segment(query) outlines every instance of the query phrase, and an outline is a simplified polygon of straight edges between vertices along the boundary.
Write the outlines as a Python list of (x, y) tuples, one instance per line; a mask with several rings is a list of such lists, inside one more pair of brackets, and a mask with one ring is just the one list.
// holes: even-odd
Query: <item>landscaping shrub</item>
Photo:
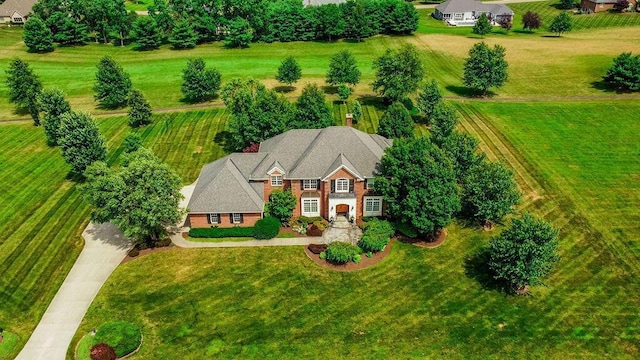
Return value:
[(324, 251), (319, 254), (320, 259), (325, 260), (327, 256), (327, 255), (326, 251)]
[(189, 236), (195, 238), (213, 238), (236, 237), (254, 237), (255, 232), (254, 227), (233, 227), (229, 228), (194, 228), (189, 230)]
[(314, 254), (319, 254), (327, 250), (327, 245), (325, 244), (310, 244), (309, 246), (308, 244), (308, 249)]
[(91, 360), (116, 360), (117, 356), (113, 348), (105, 343), (100, 343), (93, 346), (90, 350), (90, 356)]
[(367, 223), (362, 237), (358, 243), (358, 246), (365, 252), (375, 252), (382, 251), (389, 242), (390, 238), (394, 233), (394, 230), (392, 226), (388, 221), (380, 220), (374, 220)]
[(326, 220), (320, 216), (312, 217), (301, 216), (296, 219), (299, 221), (299, 222), (309, 224), (319, 221), (325, 221), (326, 223)]
[(279, 232), (281, 224), (279, 219), (274, 217), (268, 216), (264, 218), (257, 221), (254, 228), (254, 237), (257, 239), (271, 239), (275, 237)]
[(308, 229), (307, 230), (307, 234), (308, 236), (317, 237), (322, 236), (323, 232), (318, 226), (314, 224), (310, 225)]
[(327, 220), (323, 219), (320, 220), (314, 221), (313, 220), (313, 225), (315, 225), (320, 231), (324, 231), (325, 229), (329, 227), (329, 223)]
[(126, 322), (112, 322), (110, 323), (105, 323), (98, 328), (94, 338), (94, 344), (104, 343), (112, 347), (117, 357), (119, 358), (131, 353), (137, 349), (141, 342), (141, 330), (136, 325)]
[(326, 251), (326, 259), (330, 262), (339, 264), (343, 264), (355, 260), (357, 255), (359, 262), (359, 257), (360, 249), (356, 246), (346, 242), (334, 242), (329, 244)]
[(412, 226), (408, 224), (402, 223), (394, 223), (393, 225), (396, 231), (409, 238), (417, 238), (418, 236), (417, 230)]

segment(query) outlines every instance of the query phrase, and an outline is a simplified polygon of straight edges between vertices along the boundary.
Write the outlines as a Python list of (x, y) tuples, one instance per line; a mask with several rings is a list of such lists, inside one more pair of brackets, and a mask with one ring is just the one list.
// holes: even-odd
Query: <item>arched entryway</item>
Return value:
[(337, 205), (336, 206), (336, 215), (340, 216), (344, 216), (348, 218), (350, 209), (350, 206), (347, 204), (339, 204)]

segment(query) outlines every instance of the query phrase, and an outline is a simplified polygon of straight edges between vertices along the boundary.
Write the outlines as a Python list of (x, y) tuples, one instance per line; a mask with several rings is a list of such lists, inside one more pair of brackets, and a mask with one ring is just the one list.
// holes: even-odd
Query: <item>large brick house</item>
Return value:
[(321, 216), (329, 220), (339, 216), (358, 219), (364, 216), (379, 216), (383, 214), (383, 197), (373, 195), (371, 189), (384, 149), (392, 145), (392, 141), (378, 135), (365, 133), (350, 127), (335, 126), (323, 129), (309, 129), (291, 130), (262, 142), (257, 153), (233, 153), (203, 167), (188, 206), (188, 221), (191, 228), (218, 226), (222, 227), (237, 226), (253, 226), (257, 220), (263, 217), (265, 205), (273, 189), (291, 189), (297, 200), (293, 216)]
[[(583, 11), (589, 10), (593, 12), (599, 12), (606, 11), (614, 9), (619, 0), (581, 0), (580, 7)], [(629, 6), (628, 11), (632, 11), (635, 9), (637, 2), (636, 0), (629, 0)]]

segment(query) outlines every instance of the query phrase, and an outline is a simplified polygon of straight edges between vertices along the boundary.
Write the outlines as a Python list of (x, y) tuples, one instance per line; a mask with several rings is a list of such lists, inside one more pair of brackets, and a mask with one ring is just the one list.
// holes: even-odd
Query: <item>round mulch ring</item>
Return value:
[(436, 238), (432, 241), (426, 241), (422, 239), (408, 238), (403, 236), (398, 239), (403, 242), (412, 244), (419, 247), (428, 248), (437, 248), (445, 242), (447, 235), (446, 229), (442, 229)]
[(375, 253), (370, 258), (363, 254), (361, 256), (361, 261), (358, 263), (351, 262), (341, 265), (333, 264), (323, 259), (320, 259), (319, 255), (312, 253), (305, 245), (304, 250), (306, 255), (319, 266), (329, 269), (342, 272), (352, 272), (370, 267), (380, 262), (390, 253), (391, 249), (395, 242), (393, 238), (383, 251)]
[(142, 250), (139, 251), (139, 255), (134, 257), (128, 255), (122, 260), (121, 264), (123, 264), (136, 259), (144, 256), (147, 255), (158, 252), (162, 252), (172, 250), (178, 250), (181, 248), (171, 245), (168, 246), (152, 248), (149, 248)]

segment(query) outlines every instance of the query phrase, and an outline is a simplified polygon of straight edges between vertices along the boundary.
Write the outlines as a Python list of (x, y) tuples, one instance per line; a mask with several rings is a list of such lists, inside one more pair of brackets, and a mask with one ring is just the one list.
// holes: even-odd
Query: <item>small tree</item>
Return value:
[(31, 115), (35, 126), (40, 126), (38, 96), (42, 90), (42, 86), (36, 74), (29, 68), (29, 64), (17, 58), (12, 60), (6, 72), (7, 76), (6, 83), (9, 90), (9, 102), (14, 103), (21, 109), (27, 109)]
[(402, 103), (396, 102), (389, 107), (380, 119), (379, 123), (378, 134), (387, 138), (409, 138), (414, 136), (414, 123), (408, 111)]
[(343, 50), (332, 56), (326, 78), (326, 82), (331, 85), (334, 86), (341, 84), (347, 84), (354, 86), (358, 84), (360, 80), (361, 73), (357, 66), (356, 60), (349, 50)]
[(324, 93), (314, 84), (307, 84), (303, 90), (296, 104), (296, 113), (297, 115), (294, 120), (294, 126), (303, 129), (313, 129), (324, 128), (335, 124), (330, 108), (328, 107)]
[(570, 15), (566, 12), (562, 12), (553, 19), (551, 24), (549, 27), (549, 31), (556, 33), (559, 38), (563, 33), (571, 31), (572, 27), (572, 19)]
[(502, 29), (503, 29), (507, 32), (511, 30), (513, 24), (511, 18), (509, 17), (501, 17), (498, 21), (498, 23)]
[(435, 107), (443, 101), (443, 95), (440, 89), (436, 80), (432, 80), (425, 83), (422, 88), (418, 95), (417, 100), (417, 105), (418, 109), (424, 113), (428, 124), (429, 123), (433, 112)]
[(574, 0), (561, 0), (561, 5), (563, 9), (569, 10), (573, 9), (574, 4)]
[(64, 159), (71, 167), (71, 173), (77, 176), (82, 175), (86, 168), (97, 161), (106, 161), (107, 151), (103, 137), (100, 133), (97, 126), (94, 121), (88, 113), (71, 111), (64, 113), (61, 117), (61, 121), (58, 140)]
[(59, 130), (62, 114), (63, 114), (71, 110), (69, 102), (65, 99), (64, 94), (61, 89), (55, 88), (46, 89), (40, 94), (39, 99), (41, 109), (45, 114), (43, 118), (43, 126), (47, 140), (47, 144), (50, 146), (56, 146), (58, 143)]
[(451, 222), (453, 215), (460, 210), (460, 201), (459, 192), (451, 165), (441, 150), (424, 137), (419, 137), (410, 139), (396, 139), (391, 147), (387, 148), (381, 160), (379, 176), (375, 178), (374, 187), (375, 191), (384, 196), (387, 216), (400, 223), (412, 226), (418, 230), (420, 234), (431, 236), (438, 234), (440, 230)]
[(507, 215), (514, 212), (514, 207), (519, 203), (521, 196), (514, 178), (513, 172), (502, 163), (498, 162), (494, 162), (482, 161), (477, 165), (470, 168), (463, 180), (463, 207), (473, 216), (490, 229), (494, 223), (500, 221)]
[(441, 102), (435, 106), (432, 114), (430, 132), (432, 141), (440, 147), (448, 137), (454, 132), (455, 128), (459, 121), (459, 118), (454, 107), (444, 102)]
[(618, 0), (614, 6), (614, 10), (621, 12), (627, 11), (629, 8), (630, 2), (627, 0)]
[(485, 95), (490, 87), (500, 87), (508, 80), (508, 64), (505, 58), (505, 48), (499, 45), (495, 45), (492, 49), (483, 42), (474, 45), (469, 52), (469, 58), (465, 60), (463, 81), (466, 85)]
[(142, 93), (138, 89), (133, 89), (131, 92), (128, 103), (129, 108), (128, 117), (128, 123), (130, 127), (134, 128), (146, 125), (151, 123), (152, 110), (150, 105)]
[(619, 90), (632, 91), (640, 91), (640, 55), (633, 56), (629, 51), (628, 53), (623, 53), (614, 59), (614, 64), (608, 70), (604, 77), (604, 81), (614, 86)]
[(523, 28), (528, 31), (531, 32), (541, 27), (542, 23), (542, 19), (540, 15), (537, 13), (531, 11), (527, 11), (523, 16), (522, 20)]
[(33, 16), (24, 24), (24, 33), (23, 33), (25, 45), (28, 47), (30, 52), (36, 52), (40, 53), (53, 51), (53, 36), (51, 31), (43, 21), (39, 17)]
[(277, 218), (283, 225), (287, 225), (297, 203), (296, 197), (292, 193), (290, 189), (284, 190), (276, 189), (271, 192), (269, 196), (269, 201), (266, 205), (266, 213), (270, 216)]
[(363, 111), (360, 103), (357, 100), (353, 102), (352, 107), (352, 113), (354, 121), (356, 122), (361, 119), (363, 115)]
[(133, 24), (132, 31), (132, 36), (135, 40), (134, 45), (137, 50), (151, 50), (159, 48), (162, 42), (163, 35), (158, 26), (153, 16), (138, 16)]
[(118, 108), (126, 106), (131, 88), (131, 81), (129, 76), (119, 64), (109, 56), (104, 56), (97, 65), (96, 82), (94, 89), (95, 94), (94, 99), (99, 102), (101, 107), (112, 109)]
[(492, 26), (490, 21), (485, 13), (482, 13), (475, 23), (472, 30), (474, 34), (480, 35), (482, 37), (487, 34), (491, 33), (492, 30)]
[(541, 219), (538, 219), (526, 212), (520, 219), (514, 219), (510, 227), (506, 229), (498, 236), (492, 239), (489, 245), (489, 267), (494, 273), (494, 277), (499, 280), (505, 280), (517, 291), (524, 291), (528, 286), (543, 285), (541, 278), (547, 276), (551, 270), (554, 263), (560, 259), (557, 254), (558, 240), (557, 242), (558, 231), (552, 228), (550, 224)]
[(291, 87), (293, 83), (297, 82), (301, 77), (301, 69), (299, 65), (295, 59), (291, 55), (284, 60), (278, 68), (276, 78), (280, 83), (284, 83)]
[(415, 92), (424, 75), (424, 68), (418, 51), (416, 47), (412, 45), (404, 45), (401, 49), (397, 50), (388, 49), (382, 56), (374, 61), (373, 68), (376, 74), (375, 80), (373, 84), (373, 90), (393, 101), (401, 101), (409, 94)]
[(123, 147), (126, 154), (132, 153), (136, 151), (141, 147), (142, 147), (142, 139), (141, 135), (137, 132), (129, 132), (125, 137), (123, 141)]
[(198, 39), (198, 34), (194, 30), (189, 21), (178, 21), (172, 31), (169, 41), (172, 45), (174, 49), (186, 49), (193, 48), (196, 46)]
[(201, 102), (213, 99), (220, 87), (221, 81), (221, 75), (217, 69), (207, 69), (204, 61), (201, 57), (187, 61), (187, 66), (183, 71), (183, 82), (181, 88), (181, 90), (186, 100), (190, 102)]
[(347, 85), (343, 84), (342, 84), (338, 86), (337, 91), (339, 99), (340, 99), (344, 104), (351, 94), (351, 90)]
[(225, 46), (233, 48), (241, 48), (248, 47), (253, 37), (253, 30), (250, 25), (248, 21), (240, 17), (237, 17), (229, 22), (227, 28), (227, 34), (224, 40)]

